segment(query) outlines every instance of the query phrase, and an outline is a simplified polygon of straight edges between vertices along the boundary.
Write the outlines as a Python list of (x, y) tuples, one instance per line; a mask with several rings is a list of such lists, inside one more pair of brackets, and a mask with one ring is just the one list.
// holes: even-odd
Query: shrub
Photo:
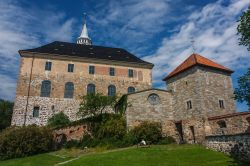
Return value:
[(105, 120), (101, 123), (95, 135), (97, 138), (102, 139), (107, 138), (111, 138), (116, 140), (123, 139), (123, 138), (126, 134), (126, 122), (124, 118), (122, 117), (111, 117), (111, 119)]
[(70, 121), (67, 115), (66, 115), (62, 112), (59, 113), (54, 115), (48, 120), (48, 126), (51, 127), (56, 128), (63, 127), (69, 124), (70, 122)]
[(53, 135), (51, 130), (45, 127), (39, 127), (32, 125), (33, 126), (20, 127), (10, 128), (3, 130), (0, 134), (0, 159), (6, 159), (34, 155), (40, 153), (47, 152), (53, 149)]
[(133, 129), (129, 132), (131, 132), (131, 136), (134, 137), (134, 143), (137, 143), (140, 142), (143, 138), (146, 142), (150, 141), (151, 143), (155, 143), (159, 142), (162, 137), (161, 128), (161, 124), (156, 122), (143, 122), (138, 126), (137, 126)]

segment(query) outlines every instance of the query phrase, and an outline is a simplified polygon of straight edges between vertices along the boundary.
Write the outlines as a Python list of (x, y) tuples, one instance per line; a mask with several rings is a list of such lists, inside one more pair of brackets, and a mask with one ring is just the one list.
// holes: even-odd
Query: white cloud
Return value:
[[(150, 42), (151, 38), (155, 37), (155, 34), (159, 33), (165, 29), (165, 24), (171, 20), (170, 13), (171, 10), (170, 5), (171, 0), (142, 0), (128, 0), (124, 1), (109, 1), (106, 3), (99, 5), (97, 9), (98, 13), (89, 14), (89, 18), (93, 24), (93, 26), (98, 27), (98, 32), (102, 31), (102, 39), (98, 38), (100, 33), (95, 33), (94, 30), (92, 34), (96, 36), (100, 42), (109, 46), (113, 44), (125, 48), (129, 48), (136, 53), (141, 52), (149, 47), (145, 47), (145, 43)], [(169, 14), (168, 19), (165, 18)]]
[(74, 19), (65, 19), (65, 14), (60, 12), (56, 12), (51, 9), (32, 8), (30, 5), (28, 9), (16, 0), (5, 0), (0, 2), (0, 57), (1, 61), (0, 66), (0, 80), (1, 84), (0, 91), (0, 98), (14, 99), (15, 95), (16, 76), (18, 72), (19, 63), (18, 62), (19, 59), (18, 50), (21, 49), (31, 48), (36, 46), (40, 46), (41, 44), (50, 42), (54, 40), (70, 41), (72, 40)]
[(156, 52), (152, 55), (143, 58), (144, 60), (152, 62), (156, 65), (153, 71), (154, 83), (160, 84), (162, 79), (172, 70), (183, 61), (192, 53), (191, 42), (191, 38), (194, 37), (195, 41), (196, 52), (208, 58), (233, 69), (249, 67), (250, 56), (246, 48), (238, 45), (237, 26), (237, 21), (242, 13), (250, 4), (250, 0), (231, 0), (228, 6), (224, 6), (223, 1), (222, 0), (206, 5), (201, 10), (195, 11), (189, 15), (187, 21), (180, 27), (179, 31), (173, 34), (169, 37), (164, 38), (161, 45)]

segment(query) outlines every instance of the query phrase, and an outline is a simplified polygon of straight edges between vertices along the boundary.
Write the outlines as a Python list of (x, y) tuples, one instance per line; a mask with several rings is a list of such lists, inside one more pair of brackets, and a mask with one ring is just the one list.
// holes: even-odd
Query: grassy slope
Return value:
[[(120, 149), (110, 152), (99, 153), (93, 154), (89, 154), (85, 155), (83, 153), (74, 151), (60, 151), (55, 153), (47, 154), (43, 154), (31, 157), (9, 160), (0, 162), (0, 166), (16, 166), (14, 165), (23, 166), (48, 166), (74, 158), (80, 155), (84, 155), (80, 159), (75, 160), (64, 165), (73, 166), (125, 166), (159, 166), (197, 166), (211, 166), (224, 166), (231, 165), (246, 166), (250, 164), (236, 162), (236, 161), (221, 153), (211, 151), (199, 146), (189, 145), (184, 145), (180, 146), (176, 145), (169, 145), (167, 146), (154, 146), (150, 148), (132, 148), (124, 150)], [(62, 158), (50, 155), (53, 154), (57, 154), (63, 156), (67, 156), (66, 158)]]
[(183, 145), (185, 146), (158, 146), (150, 148), (131, 149), (123, 151), (113, 152), (103, 154), (99, 154), (82, 157), (81, 159), (71, 162), (65, 165), (72, 166), (103, 166), (126, 166), (130, 165), (135, 166), (183, 166), (196, 166), (194, 165), (200, 166), (204, 165), (205, 166), (217, 166), (240, 165), (245, 165), (242, 163), (236, 163), (234, 160), (223, 154), (209, 150), (204, 149), (203, 147), (197, 146)]
[(69, 159), (70, 158), (62, 158), (55, 156), (53, 156), (49, 154), (41, 154), (39, 155), (38, 155), (30, 157), (20, 158), (9, 160), (4, 161), (0, 161), (0, 166), (51, 166), (57, 163), (62, 162)]

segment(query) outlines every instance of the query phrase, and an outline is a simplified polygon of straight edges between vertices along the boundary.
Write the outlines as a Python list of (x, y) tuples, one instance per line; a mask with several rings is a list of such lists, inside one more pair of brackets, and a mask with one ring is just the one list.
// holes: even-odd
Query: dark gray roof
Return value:
[(82, 45), (74, 43), (56, 41), (33, 49), (20, 50), (20, 52), (33, 52), (38, 53), (55, 54), (56, 56), (65, 55), (75, 57), (93, 58), (96, 59), (109, 60), (126, 62), (137, 63), (153, 66), (153, 64), (142, 60), (134, 55), (123, 49), (119, 48), (115, 48), (99, 46), (91, 45)]

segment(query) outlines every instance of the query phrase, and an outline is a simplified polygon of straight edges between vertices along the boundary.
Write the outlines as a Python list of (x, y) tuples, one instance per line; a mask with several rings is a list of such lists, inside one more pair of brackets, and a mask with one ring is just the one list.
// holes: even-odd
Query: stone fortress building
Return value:
[(129, 130), (143, 121), (153, 121), (161, 123), (164, 134), (174, 137), (178, 142), (199, 143), (203, 141), (205, 137), (210, 135), (233, 134), (241, 133), (250, 131), (250, 112), (236, 112), (231, 76), (233, 71), (202, 56), (197, 54), (193, 54), (163, 79), (167, 86), (166, 90), (152, 88), (152, 69), (154, 65), (140, 59), (123, 49), (98, 46), (92, 45), (92, 42), (88, 35), (85, 21), (82, 32), (76, 43), (69, 43), (57, 41), (37, 48), (24, 50), (19, 51), (21, 58), (19, 77), (17, 84), (16, 97), (12, 121), (12, 125), (27, 125), (31, 124), (46, 125), (49, 117), (61, 111), (65, 113), (72, 121), (78, 119), (76, 114), (79, 108), (80, 96), (94, 92), (99, 92), (108, 95), (126, 95), (129, 105), (126, 111), (127, 126)]
[(124, 49), (99, 46), (92, 45), (92, 41), (88, 36), (86, 22), (84, 22), (82, 32), (76, 43), (69, 43), (56, 41), (51, 43), (34, 49), (20, 50), (19, 53), (21, 57), (20, 64), (19, 78), (17, 83), (16, 96), (12, 121), (12, 125), (27, 125), (31, 124), (46, 125), (49, 117), (56, 113), (63, 111), (72, 120), (77, 120), (77, 114), (80, 102), (80, 97), (89, 93), (98, 92), (111, 96), (116, 94), (120, 95), (150, 88), (152, 85), (152, 76), (151, 71), (154, 65), (144, 61)]

